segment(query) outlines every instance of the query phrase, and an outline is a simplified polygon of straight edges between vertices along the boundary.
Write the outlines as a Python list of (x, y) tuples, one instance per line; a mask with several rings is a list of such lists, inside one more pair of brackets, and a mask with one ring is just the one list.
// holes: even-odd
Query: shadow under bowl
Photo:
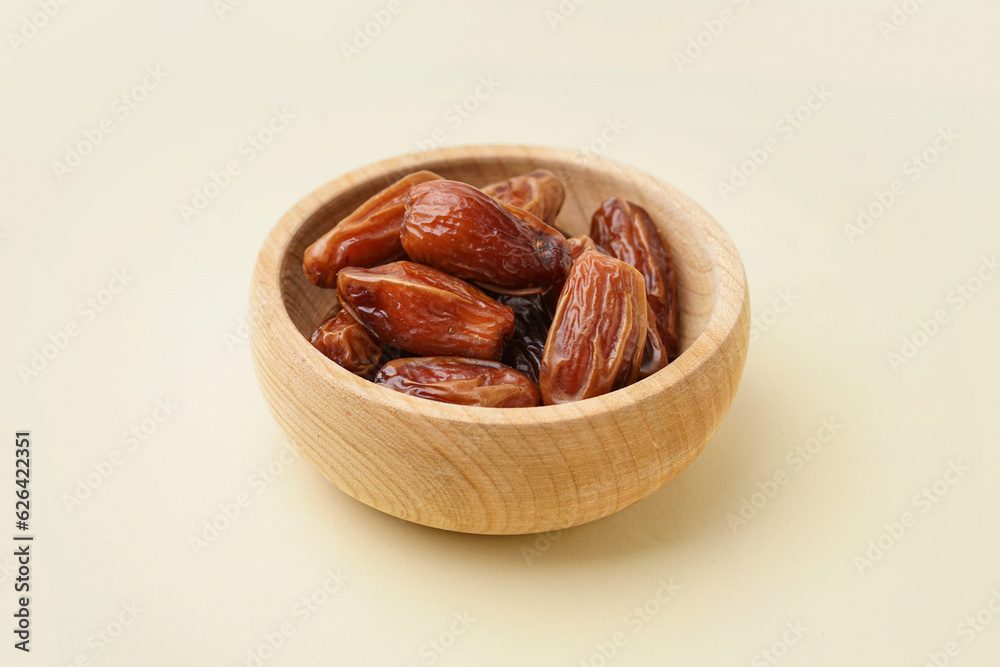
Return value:
[[(655, 492), (694, 460), (718, 429), (737, 390), (746, 357), (749, 333), (749, 294), (742, 262), (729, 237), (703, 209), (672, 187), (631, 167), (574, 151), (533, 146), (483, 145), (440, 149), (394, 158), (357, 169), (314, 190), (284, 215), (266, 238), (254, 268), (250, 296), (250, 344), (260, 386), (275, 420), (305, 458), (340, 489), (369, 506), (409, 521), (449, 530), (485, 534), (524, 534), (571, 527), (612, 514)], [(497, 409), (450, 405), (404, 395), (370, 383), (341, 368), (314, 349), (307, 338), (336, 300), (335, 292), (315, 287), (302, 272), (303, 250), (362, 202), (405, 174), (423, 168), (479, 187), (539, 168), (552, 170), (566, 186), (566, 199), (555, 225), (570, 235), (588, 233), (591, 215), (607, 197), (619, 196), (645, 207), (672, 250), (678, 282), (682, 355), (666, 368), (626, 388), (576, 403), (531, 408)]]

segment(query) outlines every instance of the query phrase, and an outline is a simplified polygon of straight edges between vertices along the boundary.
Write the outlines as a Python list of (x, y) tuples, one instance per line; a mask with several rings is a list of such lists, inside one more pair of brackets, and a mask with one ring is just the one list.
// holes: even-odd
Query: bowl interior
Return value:
[[(251, 285), (250, 342), (260, 386), (278, 423), (312, 465), (350, 495), (389, 514), (421, 524), (465, 532), (499, 534), (529, 533), (568, 527), (606, 516), (646, 497), (674, 477), (698, 455), (721, 424), (739, 384), (749, 335), (749, 300), (742, 262), (727, 235), (697, 204), (668, 185), (625, 165), (567, 150), (527, 146), (489, 145), (438, 149), (368, 165), (335, 179), (304, 197), (278, 222), (261, 249)], [(335, 291), (313, 287), (300, 267), (304, 249), (370, 196), (412, 170), (429, 169), (445, 177), (480, 186), (539, 168), (551, 170), (566, 184), (567, 197), (556, 225), (570, 235), (588, 232), (592, 212), (608, 197), (620, 196), (645, 207), (671, 247), (678, 277), (682, 355), (663, 370), (618, 391), (573, 403), (511, 410), (461, 406), (424, 400), (377, 387), (328, 361), (306, 339), (335, 301)]]
[(406, 174), (421, 169), (428, 169), (448, 179), (462, 181), (478, 187), (540, 168), (549, 169), (561, 179), (566, 189), (566, 199), (555, 225), (568, 235), (589, 233), (591, 215), (605, 199), (614, 196), (623, 197), (645, 208), (671, 247), (678, 281), (681, 345), (682, 352), (706, 329), (718, 295), (718, 287), (713, 268), (712, 254), (702, 227), (690, 222), (695, 212), (687, 208), (686, 200), (671, 188), (637, 171), (608, 160), (569, 151), (543, 157), (522, 153), (512, 148), (498, 147), (494, 154), (484, 158), (483, 146), (464, 154), (437, 157), (433, 154), (416, 154), (397, 159), (387, 173), (383, 162), (375, 170), (360, 169), (353, 184), (345, 188), (339, 179), (314, 193), (324, 202), (294, 231), (280, 264), (280, 289), (287, 314), (298, 331), (307, 339), (336, 301), (335, 291), (316, 287), (307, 278), (302, 269), (302, 257), (306, 248), (369, 197)]

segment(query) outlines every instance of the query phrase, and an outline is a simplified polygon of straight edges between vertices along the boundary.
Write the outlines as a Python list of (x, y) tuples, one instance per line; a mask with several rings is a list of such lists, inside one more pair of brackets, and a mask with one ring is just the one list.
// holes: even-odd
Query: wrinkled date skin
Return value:
[(502, 361), (506, 364), (523, 373), (535, 383), (539, 381), (540, 367), (551, 318), (542, 306), (539, 297), (501, 296), (497, 299), (502, 303), (512, 308), (515, 318), (515, 333), (504, 350)]
[[(594, 250), (604, 254), (608, 254), (604, 249), (596, 244), (590, 236), (586, 235), (579, 235), (567, 238), (567, 246), (570, 251), (573, 262), (575, 262), (582, 253), (587, 250)], [(560, 294), (561, 294), (562, 284), (558, 284), (547, 291), (542, 295), (542, 303), (546, 311), (550, 317), (554, 314), (557, 307)]]
[(638, 379), (644, 379), (659, 370), (667, 366), (669, 361), (667, 351), (660, 337), (654, 313), (649, 301), (647, 299), (647, 334)]
[(589, 250), (593, 250), (601, 253), (607, 255), (607, 251), (602, 247), (596, 244), (593, 238), (588, 235), (577, 235), (567, 239), (567, 244), (574, 262), (583, 252)]
[(403, 247), (410, 258), (468, 280), (494, 292), (506, 294), (536, 294), (563, 280), (571, 264), (571, 257), (562, 234), (529, 213), (501, 203), (472, 186), (454, 181), (438, 180), (423, 183), (412, 188), (407, 202), (401, 239)]
[(340, 222), (330, 231), (315, 242), (305, 251), (303, 265), (304, 272), (315, 285), (326, 288), (336, 287), (336, 275), (339, 270), (347, 266), (371, 267), (405, 258), (400, 236), (406, 199), (413, 185), (433, 180), (441, 180), (440, 176), (428, 171), (419, 171), (408, 175), (373, 196)]
[(591, 236), (596, 243), (606, 248), (612, 256), (637, 268), (643, 275), (648, 300), (656, 317), (656, 325), (670, 362), (679, 355), (678, 304), (676, 278), (670, 250), (659, 234), (647, 212), (640, 206), (616, 197), (605, 201), (592, 217)]
[[(647, 293), (647, 336), (640, 370), (638, 379), (644, 379), (667, 365), (669, 361), (667, 351), (658, 330), (656, 317)], [(608, 254), (606, 250), (595, 242), (589, 235), (578, 235), (567, 239), (567, 243), (570, 249), (574, 263), (584, 251), (596, 251), (604, 254)], [(544, 295), (550, 312), (554, 312), (558, 302), (558, 293), (553, 294), (551, 290)]]
[(547, 224), (552, 225), (562, 207), (565, 196), (564, 186), (552, 172), (545, 170), (536, 170), (526, 174), (488, 185), (482, 188), (483, 192), (499, 201), (531, 213)]
[(414, 357), (391, 361), (380, 370), (375, 378), (375, 383), (409, 395), (452, 404), (485, 407), (531, 407), (540, 405), (540, 394), (535, 384), (522, 373), (501, 363), (457, 357)]
[(419, 356), (458, 356), (499, 361), (504, 345), (514, 332), (514, 314), (510, 307), (499, 303), (464, 281), (430, 267), (407, 261), (400, 261), (369, 269), (350, 267), (344, 268), (338, 273), (337, 292), (341, 304), (384, 346), (398, 348)]
[(646, 339), (648, 310), (642, 274), (626, 263), (595, 251), (584, 251), (574, 264), (561, 294), (557, 310), (548, 334), (540, 375), (540, 389), (544, 403), (548, 405), (580, 400), (604, 394), (632, 383), (638, 378)]
[(347, 370), (366, 379), (372, 379), (385, 359), (382, 348), (366, 329), (348, 312), (338, 307), (334, 309), (312, 335), (311, 340), (312, 345), (330, 359)]

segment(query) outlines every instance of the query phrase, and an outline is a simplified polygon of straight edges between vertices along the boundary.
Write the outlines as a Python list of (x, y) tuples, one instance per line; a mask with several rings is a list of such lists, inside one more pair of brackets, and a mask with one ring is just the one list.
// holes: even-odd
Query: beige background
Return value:
[[(987, 607), (1000, 585), (1000, 453), (997, 435), (1000, 279), (979, 283), (1000, 251), (997, 219), (1000, 4), (992, 0), (899, 1), (916, 14), (891, 33), (892, 0), (652, 2), (562, 1), (538, 2), (414, 1), (349, 3), (244, 1), (222, 15), (211, 0), (158, 3), (92, 0), (62, 4), (51, 18), (36, 18), (40, 0), (10, 0), (1, 10), (0, 217), (4, 432), (33, 430), (33, 652), (23, 656), (5, 629), (2, 664), (253, 665), (255, 651), (266, 665), (772, 665), (832, 665), (922, 665), (953, 642), (949, 665), (995, 665), (1000, 655), (1000, 615)], [(445, 533), (391, 519), (348, 498), (300, 460), (290, 459), (256, 386), (245, 336), (247, 285), (258, 246), (283, 211), (312, 188), (362, 164), (417, 149), (418, 141), (447, 145), (504, 142), (583, 147), (646, 170), (692, 195), (719, 219), (743, 254), (757, 323), (740, 392), (718, 436), (688, 471), (646, 501), (604, 520), (548, 537), (488, 538)], [(735, 192), (723, 198), (717, 184), (764, 144), (778, 150)], [(180, 211), (232, 159), (240, 170), (189, 223)], [(53, 166), (106, 117), (113, 130), (68, 174)], [(14, 532), (11, 453), (0, 456), (1, 541)], [(901, 194), (860, 236), (845, 229), (897, 179)], [(242, 142), (266, 128), (276, 108), (294, 116), (252, 160)], [(349, 60), (342, 48), (376, 11), (392, 20)], [(925, 172), (909, 162), (949, 129), (958, 136)], [(0, 611), (13, 611), (10, 548), (1, 547)], [(721, 16), (698, 56), (679, 68), (675, 57)], [(820, 435), (828, 441), (807, 463), (789, 454)], [(815, 86), (831, 94), (816, 110), (799, 110)], [(744, 500), (761, 505), (745, 524), (732, 524)], [(871, 565), (860, 562), (880, 539), (892, 547)], [(791, 135), (779, 121), (797, 111), (808, 118)], [(25, 373), (35, 352), (52, 356), (36, 376)], [(104, 291), (122, 269), (134, 277), (118, 293)], [(662, 581), (680, 587), (665, 604), (655, 598)], [(282, 629), (293, 632), (269, 652), (266, 637)], [(451, 109), (479, 90), (466, 118)], [(97, 632), (118, 633), (118, 618), (132, 622), (108, 645)], [(904, 337), (921, 347), (900, 365)], [(121, 94), (143, 98), (125, 118)], [(772, 498), (752, 495), (778, 474)], [(139, 91), (148, 67), (165, 73)], [(213, 520), (226, 528), (208, 541), (205, 525)], [(300, 600), (315, 594), (317, 602), (306, 617)], [(139, 607), (134, 623), (122, 604)]]

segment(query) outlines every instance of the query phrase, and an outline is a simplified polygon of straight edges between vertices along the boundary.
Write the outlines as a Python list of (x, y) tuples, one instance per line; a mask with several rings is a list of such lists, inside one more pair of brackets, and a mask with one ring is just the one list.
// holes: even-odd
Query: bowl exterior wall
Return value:
[[(276, 421), (307, 460), (342, 490), (364, 503), (405, 520), (449, 530), (491, 534), (520, 534), (560, 529), (601, 518), (641, 500), (674, 477), (700, 453), (721, 424), (737, 389), (745, 360), (749, 334), (749, 299), (743, 267), (729, 238), (703, 210), (679, 192), (629, 167), (564, 150), (514, 146), (479, 146), (436, 150), (370, 165), (323, 186), (299, 202), (277, 225), (263, 246), (254, 271), (250, 299), (251, 349), (261, 389)], [(357, 378), (319, 354), (304, 338), (332, 302), (331, 293), (313, 287), (301, 273), (301, 251), (353, 207), (398, 176), (423, 167), (478, 186), (539, 167), (552, 170), (567, 183), (567, 202), (556, 224), (569, 233), (585, 233), (590, 214), (605, 197), (618, 194), (645, 206), (673, 248), (680, 285), (683, 355), (657, 374), (617, 392), (573, 404), (509, 410), (452, 406), (400, 395)]]

